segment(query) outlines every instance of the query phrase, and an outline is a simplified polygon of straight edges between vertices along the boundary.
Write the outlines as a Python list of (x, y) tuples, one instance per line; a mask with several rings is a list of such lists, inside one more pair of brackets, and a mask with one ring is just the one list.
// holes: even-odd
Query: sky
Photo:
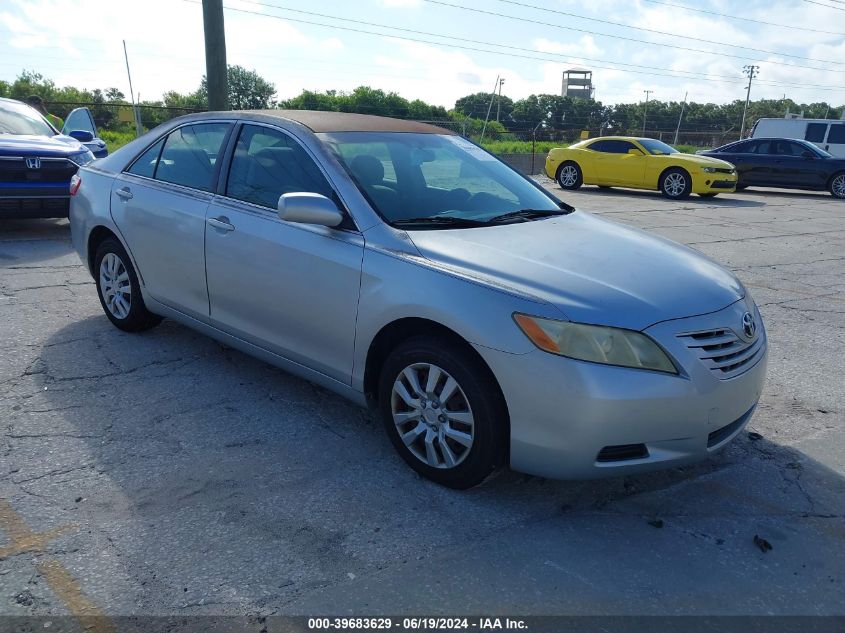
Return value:
[[(619, 0), (393, 0), (224, 0), (227, 61), (256, 71), (276, 86), (278, 99), (296, 96), (304, 89), (349, 91), (364, 84), (450, 108), (459, 96), (493, 89), (498, 76), (505, 79), (501, 92), (516, 101), (535, 93), (561, 94), (561, 72), (574, 66), (592, 70), (596, 98), (605, 103), (641, 102), (649, 89), (651, 99), (704, 102), (724, 103), (745, 98), (744, 65), (760, 66), (752, 87), (752, 99), (789, 97), (799, 103), (826, 101), (836, 106), (845, 104), (845, 3), (837, 0)], [(155, 100), (168, 90), (195, 91), (205, 71), (201, 3), (191, 0), (0, 0), (0, 79), (11, 81), (24, 69), (36, 71), (62, 85), (92, 88), (116, 87), (129, 96), (122, 41), (126, 41), (136, 98)]]

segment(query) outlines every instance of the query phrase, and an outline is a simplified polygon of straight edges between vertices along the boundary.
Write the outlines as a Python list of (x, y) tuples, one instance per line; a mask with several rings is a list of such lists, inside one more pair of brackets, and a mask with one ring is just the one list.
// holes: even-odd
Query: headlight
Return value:
[(650, 338), (639, 332), (617, 328), (583, 324), (548, 319), (515, 313), (514, 318), (517, 324), (531, 341), (541, 349), (551, 353), (576, 359), (604, 364), (660, 371), (677, 374), (677, 369), (664, 351)]
[(68, 159), (75, 164), (79, 166), (87, 165), (88, 163), (92, 162), (95, 158), (92, 152), (86, 149), (85, 151), (74, 155), (68, 156)]
[(716, 173), (717, 169), (718, 168), (710, 167), (704, 167), (700, 170), (705, 173)]

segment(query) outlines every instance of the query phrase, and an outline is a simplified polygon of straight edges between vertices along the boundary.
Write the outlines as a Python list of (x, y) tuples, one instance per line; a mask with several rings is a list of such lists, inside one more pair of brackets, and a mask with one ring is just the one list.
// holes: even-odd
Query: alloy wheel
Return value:
[(561, 168), (559, 179), (560, 184), (565, 188), (573, 187), (577, 183), (578, 177), (578, 171), (574, 165), (567, 165)]
[(834, 196), (841, 198), (845, 198), (845, 174), (840, 174), (835, 178), (831, 184), (831, 190)]
[(395, 379), (391, 395), (391, 413), (401, 440), (415, 457), (432, 468), (445, 469), (453, 468), (465, 460), (472, 448), (474, 437), (474, 417), (468, 400), (462, 388), (452, 376), (438, 366), (428, 363), (415, 363), (405, 368)]
[(118, 319), (125, 319), (129, 314), (131, 307), (131, 285), (129, 275), (125, 265), (118, 255), (109, 251), (101, 260), (99, 272), (99, 285), (106, 307), (113, 316)]
[(676, 197), (681, 195), (684, 191), (686, 187), (686, 180), (683, 174), (676, 172), (674, 172), (667, 175), (664, 180), (664, 191), (671, 197)]

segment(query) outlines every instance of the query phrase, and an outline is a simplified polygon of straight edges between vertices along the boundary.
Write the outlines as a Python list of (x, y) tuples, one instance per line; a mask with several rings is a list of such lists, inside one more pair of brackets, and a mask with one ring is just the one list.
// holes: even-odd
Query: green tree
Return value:
[[(276, 93), (275, 85), (264, 79), (253, 70), (249, 70), (237, 65), (231, 65), (227, 67), (228, 100), (229, 108), (234, 110), (253, 109), (266, 109), (274, 106), (273, 98)], [(200, 87), (196, 92), (189, 96), (189, 100), (193, 100), (205, 110), (208, 106), (207, 77), (203, 76)]]
[[(468, 95), (457, 100), (455, 104), (455, 110), (463, 114), (474, 118), (485, 119), (489, 110), (491, 118), (495, 119), (499, 100), (498, 94), (494, 95), (491, 93), (480, 92), (470, 95)], [(501, 98), (500, 115), (500, 121), (508, 121), (515, 105), (513, 100), (508, 97), (503, 95)], [(492, 98), (492, 109), (490, 106)]]

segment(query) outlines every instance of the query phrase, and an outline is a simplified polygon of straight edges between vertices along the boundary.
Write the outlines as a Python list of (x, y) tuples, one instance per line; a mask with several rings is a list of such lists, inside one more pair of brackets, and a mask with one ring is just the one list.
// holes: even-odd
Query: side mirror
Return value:
[(94, 136), (91, 132), (87, 131), (79, 130), (72, 130), (67, 135), (73, 138), (82, 143), (92, 142), (94, 140)]
[(322, 194), (307, 192), (295, 192), (281, 195), (278, 202), (278, 216), (283, 220), (290, 222), (319, 225), (329, 227), (338, 226), (343, 220), (343, 215), (334, 202)]
[(643, 155), (643, 152), (636, 148), (629, 148), (627, 152), (628, 155), (632, 155), (637, 156)]

